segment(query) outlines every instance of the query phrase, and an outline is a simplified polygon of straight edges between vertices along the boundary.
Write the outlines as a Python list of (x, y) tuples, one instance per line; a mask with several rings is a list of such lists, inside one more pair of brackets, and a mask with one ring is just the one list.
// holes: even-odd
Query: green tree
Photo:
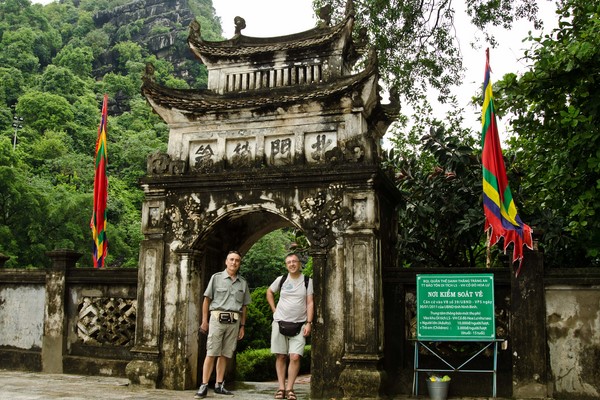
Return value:
[(34, 47), (37, 35), (31, 27), (22, 27), (15, 30), (16, 31), (6, 30), (3, 34), (0, 43), (0, 64), (6, 67), (13, 67), (25, 73), (33, 73), (38, 71), (40, 66), (40, 61), (34, 52)]
[(53, 65), (49, 65), (44, 71), (41, 77), (40, 88), (44, 93), (52, 93), (63, 97), (70, 103), (75, 102), (78, 98), (80, 96), (84, 95), (86, 91), (86, 83), (68, 68)]
[(251, 288), (263, 286), (269, 286), (275, 279), (286, 271), (284, 259), (289, 251), (289, 246), (294, 240), (294, 233), (288, 229), (280, 229), (269, 233), (256, 242), (248, 252), (244, 256), (240, 270), (240, 274), (247, 279)]
[[(368, 0), (354, 3), (357, 22), (357, 32), (364, 28), (365, 36), (364, 42), (374, 46), (378, 54), (378, 64), (381, 76), (387, 87), (400, 94), (404, 100), (414, 106), (427, 102), (427, 93), (433, 90), (437, 92), (441, 101), (451, 100), (451, 88), (461, 83), (463, 70), (462, 59), (458, 38), (453, 34), (456, 16), (455, 3), (443, 0), (426, 2), (420, 1), (393, 1)], [(541, 23), (537, 17), (537, 0), (499, 1), (473, 0), (466, 2), (467, 12), (474, 26), (484, 31), (489, 25), (501, 26), (509, 30), (516, 19), (526, 18), (537, 28)], [(329, 3), (335, 11), (334, 20), (338, 20), (345, 9), (346, 0), (315, 0), (316, 7)], [(488, 36), (488, 40), (494, 44), (496, 38)]]
[(266, 299), (267, 286), (254, 289), (251, 294), (251, 302), (247, 308), (247, 318), (245, 330), (246, 339), (240, 342), (237, 349), (239, 353), (250, 348), (255, 349), (270, 348), (270, 341), (272, 317), (272, 313), (269, 305)]
[(546, 259), (549, 264), (561, 266), (574, 265), (600, 265), (600, 205), (598, 201), (600, 186), (600, 129), (597, 122), (600, 117), (600, 79), (600, 3), (581, 0), (565, 0), (560, 2), (558, 27), (550, 34), (540, 38), (529, 38), (534, 48), (525, 54), (532, 67), (520, 77), (510, 73), (495, 87), (500, 109), (505, 112), (515, 135), (509, 143), (511, 149), (508, 153), (515, 161), (514, 169), (520, 174), (522, 192), (527, 194), (523, 207), (530, 218), (530, 224), (544, 232), (541, 244), (547, 254)]
[(27, 126), (36, 130), (37, 132), (42, 133), (47, 130), (54, 130), (58, 131), (70, 126), (74, 119), (74, 114), (68, 101), (62, 96), (50, 93), (38, 91), (29, 91), (19, 98), (19, 102), (17, 106), (17, 113), (22, 116), (27, 122)]
[(70, 44), (61, 49), (53, 60), (53, 63), (59, 66), (67, 68), (74, 74), (80, 78), (90, 77), (92, 71), (93, 51), (90, 47), (84, 46), (74, 46)]
[(483, 222), (483, 212), (481, 206), (481, 165), (477, 155), (479, 151), (471, 131), (447, 129), (439, 123), (430, 129), (430, 133), (421, 139), (422, 146), (413, 152), (405, 148), (403, 153), (396, 148), (391, 157), (390, 165), (396, 172), (397, 183), (405, 201), (399, 209), (399, 231), (398, 250), (399, 264), (408, 267), (468, 267), (483, 266), (485, 262), (485, 252)]
[(23, 75), (20, 70), (13, 67), (8, 68), (0, 67), (0, 101), (8, 105), (15, 104), (20, 94), (22, 94), (25, 83)]

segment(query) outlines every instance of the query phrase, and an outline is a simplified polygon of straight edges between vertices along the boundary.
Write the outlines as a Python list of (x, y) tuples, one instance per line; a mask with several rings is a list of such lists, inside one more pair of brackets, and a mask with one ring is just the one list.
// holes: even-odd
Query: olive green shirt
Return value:
[(226, 270), (213, 274), (203, 296), (210, 298), (211, 302), (209, 308), (211, 311), (215, 310), (226, 311), (241, 312), (243, 307), (251, 302), (250, 293), (247, 282), (243, 277), (238, 274), (235, 281), (229, 276)]

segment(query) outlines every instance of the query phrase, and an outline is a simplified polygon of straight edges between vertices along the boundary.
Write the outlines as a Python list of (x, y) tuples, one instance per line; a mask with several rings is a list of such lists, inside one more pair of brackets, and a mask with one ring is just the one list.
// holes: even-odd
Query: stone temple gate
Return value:
[[(126, 367), (130, 380), (172, 389), (196, 388), (204, 354), (203, 341), (199, 334), (202, 294), (212, 273), (223, 269), (226, 252), (235, 248), (244, 253), (263, 235), (282, 226), (302, 229), (308, 239), (314, 267), (316, 317), (313, 336), (311, 395), (312, 399), (338, 397), (359, 398), (378, 397), (385, 379), (382, 363), (384, 346), (382, 286), (382, 268), (393, 266), (398, 191), (381, 167), (381, 138), (399, 110), (397, 104), (380, 104), (376, 56), (365, 49), (365, 37), (353, 37), (354, 8), (349, 0), (343, 21), (333, 26), (326, 12), (321, 13), (322, 22), (312, 30), (276, 38), (253, 38), (240, 34), (246, 22), (237, 16), (235, 37), (219, 42), (202, 40), (199, 23), (192, 23), (188, 41), (191, 52), (208, 67), (208, 90), (178, 90), (156, 84), (151, 64), (147, 66), (142, 91), (153, 108), (170, 127), (167, 154), (153, 154), (148, 161), (148, 173), (142, 182), (145, 193), (143, 208), (143, 240), (140, 251), (136, 337), (133, 351), (137, 358)], [(354, 68), (358, 61), (365, 61), (357, 73)]]

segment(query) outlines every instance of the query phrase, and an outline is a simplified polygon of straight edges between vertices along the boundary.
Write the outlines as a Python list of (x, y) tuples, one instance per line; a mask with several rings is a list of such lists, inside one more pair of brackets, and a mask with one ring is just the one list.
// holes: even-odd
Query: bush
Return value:
[[(275, 365), (275, 354), (271, 354), (270, 349), (249, 349), (236, 355), (236, 379), (242, 381), (248, 381), (259, 382), (277, 380)], [(310, 374), (311, 346), (305, 346), (304, 355), (301, 359), (300, 374)]]
[(238, 343), (238, 352), (241, 353), (248, 349), (257, 349), (268, 348), (270, 344), (270, 340), (272, 319), (272, 314), (266, 298), (267, 286), (254, 289), (251, 294), (251, 302), (247, 308), (247, 315), (244, 339)]

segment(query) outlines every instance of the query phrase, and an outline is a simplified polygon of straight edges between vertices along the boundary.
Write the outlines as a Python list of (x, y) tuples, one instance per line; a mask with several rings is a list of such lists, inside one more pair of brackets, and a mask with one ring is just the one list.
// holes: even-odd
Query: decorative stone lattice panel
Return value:
[(133, 299), (94, 297), (83, 297), (78, 306), (77, 336), (80, 341), (86, 344), (95, 345), (121, 346), (126, 347), (134, 345), (137, 303), (137, 300)]

